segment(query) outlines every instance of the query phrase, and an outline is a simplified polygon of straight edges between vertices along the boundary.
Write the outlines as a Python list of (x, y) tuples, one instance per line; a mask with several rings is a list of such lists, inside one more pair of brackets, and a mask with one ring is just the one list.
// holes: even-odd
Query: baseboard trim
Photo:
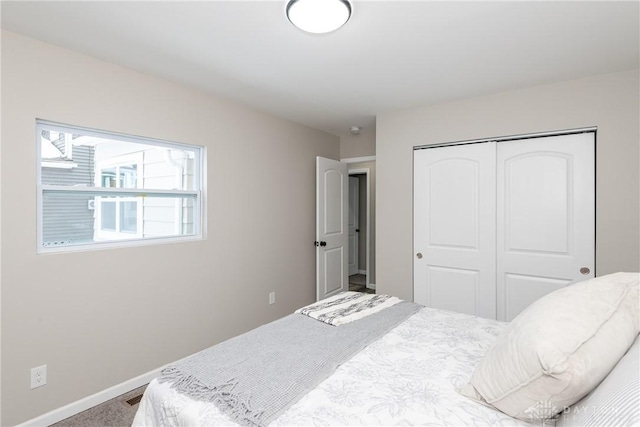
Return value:
[(35, 427), (48, 426), (63, 420), (133, 390), (146, 384), (158, 376), (163, 368), (161, 367), (106, 389), (102, 391), (86, 397), (27, 421), (16, 427)]
[(369, 289), (374, 289), (375, 291), (376, 287), (376, 284), (374, 283), (370, 283), (368, 284), (367, 284), (366, 288)]

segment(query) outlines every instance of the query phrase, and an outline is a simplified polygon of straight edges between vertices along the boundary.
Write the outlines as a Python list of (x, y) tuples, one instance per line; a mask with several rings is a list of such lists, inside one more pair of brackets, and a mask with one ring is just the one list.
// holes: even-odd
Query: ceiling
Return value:
[(336, 32), (312, 36), (293, 27), (284, 16), (284, 1), (234, 1), (12, 1), (2, 1), (2, 28), (213, 93), (290, 120), (340, 136), (348, 134), (351, 125), (374, 128), (376, 114), (577, 78), (639, 67), (640, 46), (639, 1), (589, 1), (371, 1), (353, 0), (353, 19)]

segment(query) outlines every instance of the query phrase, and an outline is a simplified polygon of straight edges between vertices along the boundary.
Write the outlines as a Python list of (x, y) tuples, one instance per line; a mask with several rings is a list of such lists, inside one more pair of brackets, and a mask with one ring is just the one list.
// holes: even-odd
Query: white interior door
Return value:
[(497, 225), (497, 273), (498, 319), (509, 321), (532, 302), (545, 294), (572, 283), (594, 277), (595, 261), (595, 134), (586, 133), (500, 142), (497, 151)]
[(348, 228), (348, 275), (353, 275), (358, 273), (359, 256), (359, 178), (353, 176), (349, 176), (349, 189), (348, 193), (349, 201)]
[(495, 256), (495, 215), (496, 143), (486, 143), (433, 148), (414, 151), (414, 301), (430, 307), (467, 313), (494, 319), (496, 315)]
[(320, 157), (316, 157), (316, 170), (316, 280), (317, 300), (323, 299), (348, 289), (348, 270), (347, 266), (348, 258), (348, 229), (347, 225), (348, 213), (348, 175), (346, 163)]

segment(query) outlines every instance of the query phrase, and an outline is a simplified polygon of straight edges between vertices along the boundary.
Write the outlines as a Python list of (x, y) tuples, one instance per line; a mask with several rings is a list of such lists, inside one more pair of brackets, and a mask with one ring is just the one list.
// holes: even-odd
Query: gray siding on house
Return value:
[[(67, 185), (79, 185), (94, 186), (94, 147), (81, 145), (82, 146), (74, 146), (72, 155), (73, 159), (67, 162), (73, 162), (78, 166), (71, 169), (53, 168), (46, 167), (42, 169), (42, 184)], [(64, 144), (60, 145), (57, 141), (53, 143), (64, 152)]]
[[(92, 242), (94, 237), (94, 210), (89, 209), (89, 201), (93, 200), (93, 196), (78, 194), (70, 194), (50, 193), (43, 196), (43, 242), (45, 246), (66, 244), (76, 242)], [(94, 186), (94, 148), (89, 146), (74, 146), (73, 151), (73, 163), (78, 166), (70, 169), (43, 167), (41, 172), (42, 184)]]

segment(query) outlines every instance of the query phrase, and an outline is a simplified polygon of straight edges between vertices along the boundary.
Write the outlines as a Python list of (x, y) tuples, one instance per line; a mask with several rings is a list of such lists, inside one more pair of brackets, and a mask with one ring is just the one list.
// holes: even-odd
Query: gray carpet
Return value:
[(366, 275), (362, 274), (357, 274), (349, 276), (349, 291), (361, 292), (366, 293), (375, 294), (375, 290), (366, 288)]
[(138, 403), (131, 405), (126, 401), (142, 394), (146, 388), (145, 385), (85, 411), (52, 425), (52, 427), (130, 427), (139, 405)]
[(349, 287), (349, 291), (359, 292), (371, 294), (375, 294), (375, 289), (369, 289), (364, 286), (360, 285), (350, 285)]
[(355, 274), (349, 276), (349, 284), (352, 285), (356, 285), (365, 286), (366, 284), (366, 275), (362, 274)]

